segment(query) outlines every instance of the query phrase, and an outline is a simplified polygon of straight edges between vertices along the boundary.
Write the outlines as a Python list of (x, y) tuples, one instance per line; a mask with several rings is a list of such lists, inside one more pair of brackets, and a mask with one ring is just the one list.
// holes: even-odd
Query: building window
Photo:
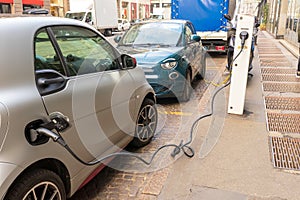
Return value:
[(293, 30), (295, 33), (297, 29), (298, 19), (294, 19), (293, 24)]
[(36, 8), (41, 8), (41, 6), (39, 5), (23, 4), (23, 10), (31, 9)]
[(2, 3), (0, 3), (0, 13), (11, 13), (11, 8), (10, 4)]

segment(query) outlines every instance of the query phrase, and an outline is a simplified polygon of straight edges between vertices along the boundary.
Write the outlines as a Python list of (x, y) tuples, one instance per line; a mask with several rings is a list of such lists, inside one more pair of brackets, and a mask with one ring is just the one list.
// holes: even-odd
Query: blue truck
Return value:
[(201, 36), (202, 43), (208, 52), (227, 52), (228, 45), (227, 40), (229, 36), (226, 28), (227, 24), (227, 20), (224, 18), (224, 14), (234, 15), (235, 8), (238, 0), (172, 0), (171, 7), (171, 19), (183, 19), (191, 21), (194, 25), (198, 35)]

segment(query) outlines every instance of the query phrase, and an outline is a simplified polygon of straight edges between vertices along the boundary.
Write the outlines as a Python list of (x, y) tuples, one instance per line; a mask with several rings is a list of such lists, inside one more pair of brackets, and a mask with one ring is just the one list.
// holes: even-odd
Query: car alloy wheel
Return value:
[(154, 101), (150, 99), (145, 99), (141, 107), (138, 115), (136, 127), (135, 132), (135, 137), (132, 142), (132, 145), (136, 147), (142, 147), (148, 144), (151, 140), (156, 130), (157, 124), (157, 110)]
[(50, 199), (55, 200), (65, 200), (66, 196), (63, 183), (59, 176), (55, 173), (51, 171), (43, 169), (35, 169), (35, 170), (25, 173), (13, 186), (9, 191), (5, 199), (6, 200), (14, 200), (16, 199), (29, 200), (33, 199), (46, 200)]
[(47, 181), (45, 181), (40, 183), (39, 183), (29, 190), (26, 195), (25, 195), (23, 199), (32, 199), (32, 197), (36, 197), (39, 199), (62, 199), (59, 190), (55, 184), (51, 182)]

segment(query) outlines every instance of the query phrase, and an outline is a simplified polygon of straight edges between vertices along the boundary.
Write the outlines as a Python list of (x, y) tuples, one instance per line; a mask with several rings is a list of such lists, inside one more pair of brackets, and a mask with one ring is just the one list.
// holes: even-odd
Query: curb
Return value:
[(285, 40), (280, 39), (279, 42), (279, 43), (287, 49), (291, 54), (297, 58), (299, 57), (299, 49), (295, 46), (291, 44)]

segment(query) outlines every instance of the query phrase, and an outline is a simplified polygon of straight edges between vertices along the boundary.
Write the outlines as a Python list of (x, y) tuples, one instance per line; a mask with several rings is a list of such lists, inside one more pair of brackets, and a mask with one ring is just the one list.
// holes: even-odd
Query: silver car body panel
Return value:
[[(144, 98), (148, 93), (155, 94), (145, 79), (142, 69), (138, 68), (127, 70), (117, 70), (109, 72), (90, 74), (86, 76), (82, 75), (75, 78), (70, 78), (64, 90), (41, 98), (36, 86), (34, 70), (34, 35), (41, 27), (60, 25), (75, 25), (96, 30), (89, 25), (75, 20), (50, 17), (21, 17), (16, 18), (0, 19), (0, 27), (7, 27), (0, 29), (0, 42), (1, 46), (0, 58), (1, 62), (0, 67), (0, 113), (1, 119), (0, 142), (1, 146), (0, 157), (0, 200), (4, 196), (9, 187), (19, 174), (29, 166), (41, 160), (50, 158), (63, 162), (70, 176), (71, 186), (70, 196), (74, 193), (86, 178), (99, 166), (87, 167), (81, 164), (70, 155), (64, 148), (50, 140), (45, 144), (37, 146), (31, 146), (26, 140), (24, 134), (24, 128), (30, 122), (37, 119), (49, 120), (48, 114), (59, 111), (71, 119), (71, 128), (61, 134), (70, 146), (82, 159), (88, 162), (100, 156), (114, 152), (125, 146), (130, 141), (134, 128), (135, 119)], [(86, 87), (90, 87), (94, 90), (87, 91), (83, 94), (79, 93)], [(126, 123), (129, 115), (133, 123)], [(116, 90), (109, 85), (113, 80)], [(112, 124), (118, 125), (120, 129), (112, 128)], [(100, 131), (105, 131), (108, 135), (104, 136)], [(106, 142), (118, 144), (110, 146)], [(118, 122), (112, 119), (117, 115)], [(125, 84), (131, 82), (135, 80), (135, 84)], [(129, 133), (127, 138), (123, 130)], [(119, 94), (112, 94), (112, 90)], [(111, 101), (110, 97), (117, 97)], [(75, 112), (70, 112), (74, 108)], [(92, 123), (101, 121), (101, 123)], [(88, 106), (81, 106), (87, 104)]]

